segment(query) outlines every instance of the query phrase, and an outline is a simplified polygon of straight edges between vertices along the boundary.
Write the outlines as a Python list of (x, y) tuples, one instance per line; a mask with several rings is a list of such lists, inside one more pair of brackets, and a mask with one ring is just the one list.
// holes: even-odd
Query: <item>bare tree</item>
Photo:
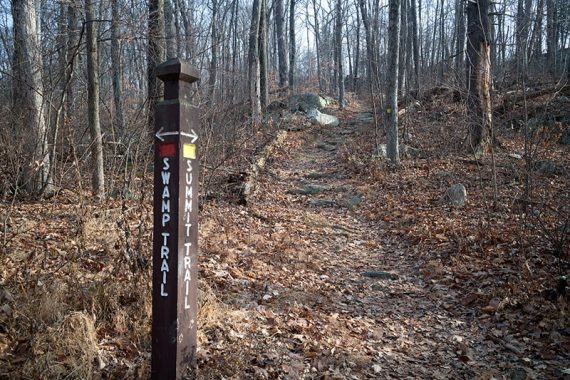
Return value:
[(456, 35), (455, 58), (455, 68), (456, 78), (462, 86), (464, 82), (463, 80), (464, 76), (463, 77), (465, 58), (465, 39), (466, 35), (465, 20), (465, 9), (464, 0), (456, 0), (456, 18), (455, 16), (456, 24)]
[(467, 104), (469, 119), (470, 137), (469, 142), (470, 148), (476, 156), (481, 156), (485, 151), (489, 142), (489, 132), (492, 125), (492, 115), (490, 91), (491, 83), (491, 72), (489, 26), (488, 18), (489, 0), (469, 1), (467, 8), (468, 23), (467, 56), (467, 72), (468, 100)]
[(267, 71), (268, 69), (267, 40), (267, 18), (268, 14), (267, 9), (267, 0), (260, 0), (260, 20), (258, 36), (259, 35), (258, 50), (260, 69), (260, 103), (263, 110), (268, 105), (269, 94), (269, 87)]
[(259, 29), (261, 14), (261, 9), (260, 0), (253, 0), (251, 23), (249, 37), (249, 51), (248, 55), (249, 69), (249, 90), (252, 109), (252, 118), (254, 125), (260, 124), (261, 120), (260, 68), (259, 51), (258, 45), (259, 39)]
[(172, 0), (165, 0), (164, 9), (165, 26), (166, 52), (166, 59), (176, 58), (178, 51), (178, 40), (176, 37), (177, 30), (175, 27), (176, 20), (175, 7), (172, 2)]
[(115, 110), (115, 127), (122, 133), (124, 130), (124, 117), (123, 104), (122, 81), (122, 70), (120, 36), (120, 19), (119, 4), (118, 0), (111, 0), (112, 15), (111, 30), (111, 58), (112, 64), (111, 69), (112, 73), (113, 95)]
[(105, 193), (104, 169), (103, 150), (99, 110), (99, 72), (98, 57), (97, 34), (97, 22), (95, 12), (95, 0), (85, 0), (85, 11), (87, 34), (88, 98), (88, 119), (91, 138), (92, 174), (92, 186), (93, 194), (99, 198), (103, 198)]
[(556, 68), (557, 60), (556, 52), (557, 48), (557, 12), (555, 0), (546, 0), (547, 20), (547, 62), (548, 68), (550, 72), (555, 72)]
[(289, 26), (289, 35), (290, 39), (289, 48), (289, 86), (292, 87), (294, 86), (296, 50), (296, 45), (295, 22), (295, 4), (296, 0), (290, 0)]
[(155, 104), (160, 95), (160, 88), (158, 79), (156, 76), (156, 67), (165, 60), (165, 55), (164, 38), (165, 34), (164, 11), (164, 0), (149, 0), (148, 23), (148, 39), (147, 62), (147, 89), (149, 105), (149, 123), (151, 131), (154, 127), (154, 114)]
[(379, 89), (378, 68), (378, 60), (376, 44), (376, 39), (372, 30), (376, 30), (375, 27), (377, 17), (375, 17), (375, 12), (372, 12), (372, 17), (368, 12), (366, 0), (359, 0), (359, 5), (361, 13), (362, 22), (364, 27), (366, 44), (367, 61), (368, 81), (372, 89), (375, 91)]
[(41, 195), (52, 191), (50, 178), (51, 162), (48, 150), (47, 129), (43, 101), (42, 66), (42, 56), (35, 2), (31, 0), (12, 0), (12, 14), (14, 26), (13, 84), (13, 114), (15, 118), (15, 132), (21, 142), (21, 146), (25, 148), (22, 179), (28, 192), (35, 195)]
[(214, 97), (217, 78), (218, 58), (218, 16), (218, 11), (219, 5), (218, 0), (212, 0), (212, 9), (211, 32), (211, 56), (209, 74), (209, 84), (210, 98), (213, 102)]
[(417, 92), (419, 92), (420, 84), (420, 76), (419, 72), (420, 68), (420, 62), (419, 41), (418, 24), (416, 6), (416, 0), (410, 0), (410, 13), (412, 25), (412, 35), (413, 33), (412, 42), (413, 46), (414, 78), (414, 87)]
[(283, 2), (283, 0), (275, 0), (275, 19), (276, 25), (277, 43), (279, 66), (279, 86), (284, 88), (287, 84), (288, 66), (287, 57), (287, 52), (285, 34), (285, 28), (284, 26), (285, 20)]
[(387, 87), (386, 123), (387, 143), (387, 156), (391, 161), (393, 165), (400, 165), (398, 141), (398, 86), (399, 56), (400, 12), (400, 0), (390, 0), (389, 5), (389, 21), (388, 60)]
[(343, 26), (342, 17), (342, 0), (336, 0), (336, 25), (335, 29), (336, 55), (336, 61), (338, 77), (338, 100), (340, 109), (344, 109), (344, 83), (342, 48), (342, 24)]

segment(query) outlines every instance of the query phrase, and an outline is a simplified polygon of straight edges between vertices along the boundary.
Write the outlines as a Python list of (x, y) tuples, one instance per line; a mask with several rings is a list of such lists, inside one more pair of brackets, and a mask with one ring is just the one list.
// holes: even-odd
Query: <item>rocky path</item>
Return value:
[[(343, 158), (350, 154), (350, 141), (357, 132), (359, 114), (351, 114), (336, 127), (318, 127), (290, 133), (279, 154), (268, 164), (248, 209), (247, 222), (243, 223), (241, 232), (227, 231), (228, 235), (243, 236), (232, 245), (239, 247), (233, 261), (243, 264), (231, 273), (235, 281), (245, 282), (237, 306), (249, 312), (249, 342), (258, 353), (249, 370), (254, 378), (308, 378), (391, 379), (524, 378), (533, 371), (525, 367), (524, 355), (517, 350), (516, 340), (507, 348), (486, 338), (488, 332), (479, 324), (477, 316), (453, 284), (457, 279), (442, 282), (432, 281), (419, 262), (417, 248), (391, 236), (381, 222), (368, 220), (366, 206), (377, 201), (367, 195), (368, 183), (353, 175), (343, 164)], [(227, 302), (235, 302), (233, 295)]]

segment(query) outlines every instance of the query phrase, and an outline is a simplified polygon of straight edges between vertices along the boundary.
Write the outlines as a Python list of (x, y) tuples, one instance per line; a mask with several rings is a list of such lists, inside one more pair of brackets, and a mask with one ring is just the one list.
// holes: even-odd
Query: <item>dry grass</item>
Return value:
[(97, 336), (95, 327), (96, 323), (94, 316), (81, 312), (71, 312), (62, 320), (54, 324), (41, 333), (36, 334), (31, 344), (31, 353), (23, 364), (21, 374), (24, 378), (49, 379), (58, 379), (62, 378), (75, 379), (92, 379), (97, 366), (102, 364), (103, 360), (100, 356)]

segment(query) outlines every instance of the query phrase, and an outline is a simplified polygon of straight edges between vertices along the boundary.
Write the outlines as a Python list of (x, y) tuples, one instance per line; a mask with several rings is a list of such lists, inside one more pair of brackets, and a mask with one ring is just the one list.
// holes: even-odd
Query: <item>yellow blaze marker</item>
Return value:
[(194, 144), (183, 144), (183, 157), (185, 158), (192, 159), (196, 159), (196, 145)]

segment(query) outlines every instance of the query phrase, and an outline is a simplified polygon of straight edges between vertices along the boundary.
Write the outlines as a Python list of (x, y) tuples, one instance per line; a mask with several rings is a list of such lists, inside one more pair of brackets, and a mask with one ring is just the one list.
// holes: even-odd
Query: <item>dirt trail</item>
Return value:
[[(431, 280), (416, 246), (390, 234), (383, 222), (368, 220), (366, 206), (378, 201), (369, 197), (368, 185), (362, 176), (356, 177), (344, 164), (363, 114), (345, 112), (338, 127), (327, 128), (313, 127), (299, 132), (290, 132), (284, 145), (266, 167), (250, 204), (236, 215), (225, 217), (224, 224), (229, 227), (223, 231), (230, 241), (220, 242), (230, 248), (219, 254), (232, 280), (229, 286), (225, 270), (219, 276), (225, 279), (220, 287), (237, 289), (223, 300), (248, 313), (246, 327), (239, 328), (250, 350), (257, 352), (251, 361), (251, 353), (243, 353), (248, 363), (245, 368), (238, 368), (256, 378), (310, 378), (447, 379), (536, 378), (520, 343), (511, 335), (499, 338), (492, 336), (497, 332), (481, 321), (481, 313), (469, 307), (469, 295), (459, 294), (461, 288), (454, 285), (461, 277), (447, 278), (442, 281)], [(547, 368), (549, 364), (533, 360), (534, 367)]]
[[(446, 300), (454, 299), (449, 288), (428, 286), (420, 279), (417, 260), (411, 247), (405, 247), (389, 236), (378, 223), (370, 223), (359, 211), (364, 203), (376, 201), (366, 197), (366, 184), (352, 178), (339, 162), (342, 154), (348, 154), (346, 143), (356, 131), (357, 123), (353, 120), (342, 120), (340, 126), (332, 128), (315, 128), (290, 134), (280, 156), (275, 158), (262, 177), (251, 209), (262, 219), (272, 238), (281, 242), (266, 260), (269, 267), (258, 312), (267, 317), (267, 333), (272, 340), (281, 341), (289, 350), (290, 355), (266, 353), (273, 365), (279, 355), (283, 371), (288, 371), (291, 378), (336, 375), (342, 378), (470, 378), (483, 372), (464, 363), (478, 356), (470, 347), (482, 338), (467, 318), (446, 311)], [(294, 329), (287, 331), (272, 331), (276, 320)]]

